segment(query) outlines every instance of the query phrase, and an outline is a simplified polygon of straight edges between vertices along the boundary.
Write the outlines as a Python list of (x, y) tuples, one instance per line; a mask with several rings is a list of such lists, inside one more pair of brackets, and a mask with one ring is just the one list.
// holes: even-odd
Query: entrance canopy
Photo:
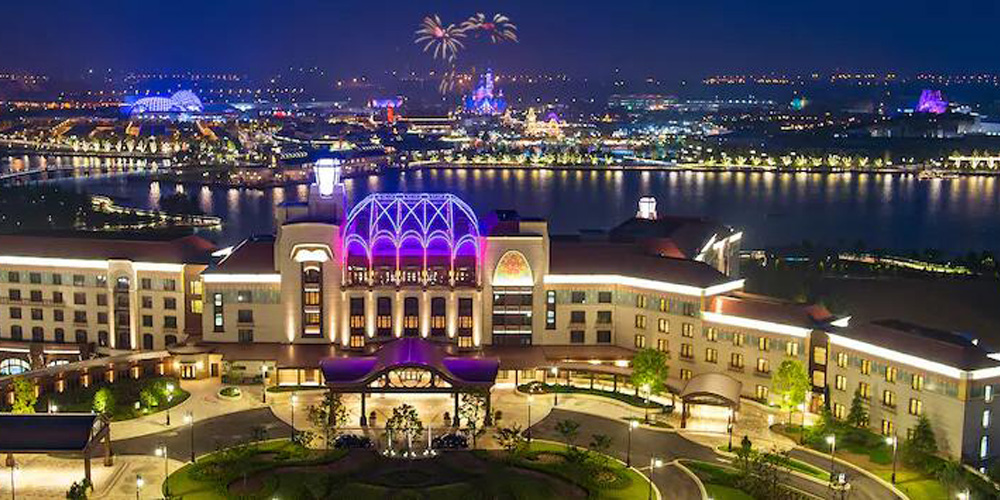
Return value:
[(687, 404), (705, 404), (726, 406), (737, 409), (740, 403), (740, 395), (742, 386), (741, 382), (723, 373), (711, 372), (698, 375), (690, 379), (684, 387), (680, 394), (682, 401)]
[(319, 363), (327, 384), (333, 392), (458, 392), (487, 389), (494, 385), (499, 367), (499, 360), (495, 358), (451, 355), (439, 344), (420, 338), (402, 338), (387, 343), (371, 356), (345, 357), (333, 357), (324, 359)]
[(85, 478), (91, 481), (91, 472), (90, 459), (95, 447), (104, 441), (105, 465), (111, 466), (111, 448), (110, 427), (106, 418), (100, 415), (91, 413), (54, 413), (22, 414), (0, 413), (0, 453), (5, 454), (66, 452), (83, 453), (85, 465)]

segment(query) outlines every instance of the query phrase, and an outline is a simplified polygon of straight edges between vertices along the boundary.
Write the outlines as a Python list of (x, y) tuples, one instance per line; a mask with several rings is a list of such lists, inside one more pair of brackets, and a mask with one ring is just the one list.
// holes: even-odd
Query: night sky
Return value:
[(835, 1), (743, 0), (629, 0), (599, 1), (583, 0), (470, 1), (288, 0), (4, 0), (0, 12), (0, 69), (71, 74), (90, 67), (123, 70), (206, 70), (266, 74), (288, 66), (320, 66), (335, 75), (377, 74), (387, 70), (425, 70), (434, 66), (412, 42), (412, 34), (424, 14), (439, 13), (445, 21), (459, 22), (475, 12), (508, 14), (517, 25), (523, 42), (516, 46), (482, 47), (467, 53), (460, 66), (491, 64), (511, 71), (565, 72), (576, 76), (607, 77), (617, 66), (624, 76), (672, 79), (697, 78), (716, 73), (783, 71), (799, 72), (839, 70), (969, 72), (1000, 71), (996, 26), (1000, 25), (1000, 8), (996, 0), (851, 0)]

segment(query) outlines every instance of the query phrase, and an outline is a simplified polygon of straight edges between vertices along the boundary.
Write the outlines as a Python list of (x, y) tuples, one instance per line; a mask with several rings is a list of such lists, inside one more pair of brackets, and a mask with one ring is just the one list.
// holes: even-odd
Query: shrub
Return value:
[(345, 434), (338, 436), (334, 442), (334, 447), (338, 449), (369, 449), (373, 447), (373, 443), (370, 437), (352, 434)]
[(91, 487), (91, 481), (85, 478), (78, 482), (74, 482), (66, 493), (66, 498), (70, 500), (87, 500), (89, 491)]
[(227, 386), (220, 390), (220, 394), (225, 397), (229, 397), (231, 398), (240, 396), (241, 392), (239, 388), (231, 386)]
[(116, 404), (114, 393), (107, 387), (102, 387), (94, 395), (92, 407), (95, 412), (106, 415), (114, 412)]
[(300, 446), (305, 447), (309, 447), (310, 445), (316, 437), (316, 434), (310, 431), (305, 431), (297, 430), (293, 432), (291, 438), (291, 442)]
[(146, 408), (150, 408), (158, 406), (159, 400), (154, 390), (149, 387), (145, 387), (140, 391), (139, 396), (139, 400), (142, 406)]
[(432, 438), (432, 448), (437, 449), (466, 449), (469, 447), (468, 438), (460, 434), (450, 433)]

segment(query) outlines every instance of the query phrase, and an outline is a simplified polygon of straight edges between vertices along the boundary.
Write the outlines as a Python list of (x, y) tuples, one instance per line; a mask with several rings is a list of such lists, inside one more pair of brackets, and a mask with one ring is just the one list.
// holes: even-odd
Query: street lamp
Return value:
[(58, 405), (57, 405), (51, 401), (49, 401), (48, 406), (48, 413), (57, 413), (58, 411)]
[(800, 429), (800, 434), (799, 445), (804, 444), (804, 438), (806, 415), (806, 404), (804, 401), (799, 407), (802, 419), (802, 423)]
[(296, 393), (291, 394), (291, 423), (293, 435), (294, 437), (295, 429), (295, 407), (298, 401), (298, 397)]
[(969, 490), (968, 489), (966, 490), (958, 493), (957, 496), (958, 500), (971, 500), (971, 494)]
[(187, 411), (184, 418), (185, 423), (190, 426), (190, 459), (193, 464), (195, 461), (195, 448), (194, 425), (194, 418), (193, 411)]
[(136, 500), (139, 500), (141, 488), (144, 486), (144, 481), (141, 475), (137, 474), (136, 477)]
[(836, 446), (836, 435), (831, 435), (826, 437), (826, 443), (830, 445), (831, 449), (830, 468), (831, 478), (833, 475), (835, 462), (834, 461)]
[(644, 423), (649, 423), (648, 417), (649, 401), (651, 393), (651, 387), (649, 383), (641, 385), (641, 389), (646, 395), (644, 409), (645, 414), (644, 415)]
[(637, 428), (639, 424), (636, 420), (630, 420), (628, 427), (627, 452), (627, 456), (626, 465), (631, 467), (631, 451), (632, 431)]
[(898, 435), (895, 434), (891, 437), (887, 437), (885, 440), (887, 445), (892, 446), (893, 452), (893, 459), (891, 480), (892, 484), (896, 484), (896, 478), (898, 439)]
[(165, 475), (164, 482), (164, 493), (166, 498), (170, 497), (168, 480), (169, 474), (168, 455), (166, 445), (161, 443), (155, 450), (155, 456), (162, 456), (164, 460), (164, 471)]
[(18, 468), (15, 462), (11, 459), (10, 466), (10, 472), (11, 494), (11, 499), (14, 500), (15, 498), (15, 478), (16, 472)]
[(528, 399), (528, 404), (527, 408), (528, 414), (527, 426), (526, 430), (527, 436), (527, 440), (530, 445), (531, 441), (531, 427), (532, 423), (531, 414), (531, 410), (533, 402), (533, 396), (529, 394)]
[(553, 385), (554, 402), (553, 406), (558, 406), (558, 388), (556, 387), (558, 384), (558, 367), (552, 367), (550, 371), (552, 375), (555, 379)]
[(262, 403), (267, 404), (266, 394), (267, 386), (266, 380), (267, 376), (267, 368), (266, 364), (261, 366), (262, 378)]
[(664, 465), (663, 460), (652, 457), (650, 458), (649, 473), (649, 478), (648, 476), (649, 484), (648, 495), (647, 500), (652, 500), (653, 482), (652, 476), (655, 468), (659, 468)]
[(170, 411), (170, 407), (175, 387), (172, 383), (167, 383), (165, 387), (166, 391), (167, 404), (166, 419), (166, 427), (171, 425)]
[(729, 407), (728, 416), (727, 426), (728, 440), (728, 452), (732, 452), (733, 437), (734, 423), (733, 419), (734, 415), (733, 409)]

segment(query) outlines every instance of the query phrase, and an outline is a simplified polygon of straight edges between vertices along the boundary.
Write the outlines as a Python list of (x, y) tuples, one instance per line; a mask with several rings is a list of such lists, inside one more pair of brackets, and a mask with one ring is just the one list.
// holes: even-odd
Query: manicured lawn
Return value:
[(713, 484), (707, 484), (705, 485), (709, 498), (716, 500), (753, 500), (753, 497), (737, 489)]
[(533, 441), (525, 456), (515, 461), (517, 465), (549, 473), (566, 479), (587, 489), (591, 498), (612, 499), (646, 498), (648, 494), (649, 482), (641, 475), (616, 461), (608, 460), (604, 465), (615, 477), (606, 476), (600, 468), (590, 464), (582, 465), (565, 460), (542, 460), (542, 458), (556, 456), (567, 458), (567, 446), (559, 444)]
[[(790, 469), (815, 477), (825, 482), (829, 482), (830, 478), (829, 472), (822, 470), (804, 462), (790, 458), (789, 457), (785, 465)], [(720, 445), (717, 449), (722, 452), (728, 452), (728, 445)], [(734, 445), (733, 451), (734, 453), (737, 449)]]
[[(44, 395), (36, 403), (36, 411), (45, 412), (50, 402), (58, 406), (59, 412), (90, 412), (94, 410), (95, 395), (104, 388), (109, 389), (114, 405), (108, 412), (113, 421), (122, 421), (165, 411), (184, 402), (191, 395), (182, 389), (178, 380), (170, 376), (146, 379), (121, 379), (113, 383), (94, 384), (86, 388), (81, 387), (63, 392)], [(172, 397), (168, 400), (165, 389), (168, 384), (172, 384), (173, 388)], [(135, 408), (136, 402), (140, 402), (140, 409)], [(149, 399), (143, 401), (142, 395)]]

